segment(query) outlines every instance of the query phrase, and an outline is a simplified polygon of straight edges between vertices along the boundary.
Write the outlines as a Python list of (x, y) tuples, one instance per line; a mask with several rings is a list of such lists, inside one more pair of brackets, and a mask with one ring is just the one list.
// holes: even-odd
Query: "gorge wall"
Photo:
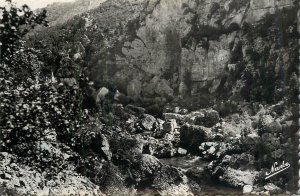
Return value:
[[(73, 19), (73, 22), (82, 19), (84, 26), (75, 42), (80, 42), (85, 48), (85, 60), (89, 67), (91, 78), (95, 81), (109, 81), (115, 83), (121, 91), (132, 96), (159, 97), (167, 97), (205, 94), (206, 93), (219, 95), (218, 90), (231, 92), (229, 96), (235, 93), (239, 93), (244, 86), (243, 81), (245, 67), (251, 67), (255, 70), (267, 69), (277, 77), (280, 69), (289, 70), (288, 76), (293, 72), (291, 67), (295, 65), (295, 49), (298, 35), (296, 27), (297, 20), (296, 11), (298, 6), (294, 0), (167, 0), (108, 0), (99, 7), (91, 10)], [(280, 65), (274, 64), (274, 58), (282, 59)], [(72, 19), (65, 24), (71, 26)]]

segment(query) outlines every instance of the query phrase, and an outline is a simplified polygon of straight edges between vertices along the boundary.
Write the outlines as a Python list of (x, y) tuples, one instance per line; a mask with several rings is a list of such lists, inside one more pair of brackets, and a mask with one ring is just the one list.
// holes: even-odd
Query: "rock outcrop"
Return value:
[[(275, 82), (280, 70), (280, 66), (273, 62), (276, 57), (283, 56), (282, 63), (289, 67), (295, 66), (295, 48), (299, 34), (296, 30), (297, 17), (294, 0), (279, 1), (231, 0), (214, 1), (208, 0), (199, 1), (193, 0), (178, 0), (174, 1), (164, 0), (128, 0), (124, 1), (118, 0), (107, 0), (98, 7), (68, 21), (66, 28), (81, 19), (85, 20), (81, 34), (74, 44), (81, 43), (87, 48), (91, 46), (95, 49), (84, 60), (89, 63), (90, 77), (95, 81), (112, 81), (125, 93), (135, 97), (140, 95), (144, 97), (161, 97), (172, 98), (176, 95), (197, 97), (193, 104), (206, 105), (213, 103), (220, 96), (241, 96), (246, 99), (257, 99), (250, 94), (255, 91), (267, 100), (275, 98), (267, 98), (268, 94), (275, 92), (274, 88), (257, 89), (259, 85), (268, 84), (262, 79), (256, 80), (257, 84), (251, 83), (251, 76), (255, 77), (255, 73), (263, 73), (267, 72), (259, 65), (264, 65), (275, 76), (270, 83)], [(283, 13), (281, 20), (284, 25), (284, 37), (276, 37), (276, 23), (274, 19), (277, 12)], [(277, 39), (288, 40), (291, 44), (284, 44), (280, 51), (275, 43)], [(55, 27), (46, 33), (54, 34), (58, 32)], [(217, 94), (213, 99), (209, 94)]]

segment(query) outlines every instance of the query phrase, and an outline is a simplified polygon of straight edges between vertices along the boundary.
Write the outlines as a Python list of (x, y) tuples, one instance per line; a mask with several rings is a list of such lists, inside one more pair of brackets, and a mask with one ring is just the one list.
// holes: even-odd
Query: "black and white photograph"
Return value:
[(300, 13), (298, 0), (0, 0), (0, 196), (178, 196), (265, 195), (300, 195), (300, 94)]

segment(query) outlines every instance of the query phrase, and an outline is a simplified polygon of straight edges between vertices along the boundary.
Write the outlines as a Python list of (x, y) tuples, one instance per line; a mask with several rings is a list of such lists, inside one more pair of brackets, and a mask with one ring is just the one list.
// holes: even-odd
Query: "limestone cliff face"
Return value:
[[(251, 66), (255, 68), (273, 66), (273, 70), (278, 73), (279, 66), (289, 69), (287, 64), (295, 61), (291, 56), (292, 44), (295, 48), (296, 37), (300, 35), (296, 33), (294, 28), (297, 21), (296, 14), (296, 3), (292, 0), (108, 0), (99, 7), (81, 16), (89, 23), (86, 29), (86, 35), (97, 48), (87, 58), (91, 67), (91, 75), (94, 80), (110, 80), (114, 82), (125, 92), (129, 84), (132, 91), (136, 85), (142, 96), (152, 96), (196, 95), (203, 92), (216, 94), (219, 89), (238, 92), (243, 84), (242, 78), (232, 79), (238, 74), (243, 74), (244, 67)], [(282, 59), (282, 65), (274, 65), (273, 57)], [(282, 26), (276, 26), (276, 19), (281, 20), (283, 26), (290, 30), (280, 29)], [(237, 79), (241, 79), (241, 83), (237, 84)]]
[(87, 11), (97, 7), (106, 0), (76, 0), (73, 2), (54, 3), (49, 5), (46, 8), (48, 12), (48, 18), (50, 22), (50, 25), (54, 25), (61, 24), (65, 22), (75, 16), (83, 13), (88, 12)]

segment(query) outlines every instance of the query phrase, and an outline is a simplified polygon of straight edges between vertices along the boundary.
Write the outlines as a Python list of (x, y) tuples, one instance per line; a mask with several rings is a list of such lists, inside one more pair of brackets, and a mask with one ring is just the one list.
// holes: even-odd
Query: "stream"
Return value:
[[(186, 156), (184, 157), (176, 157), (172, 158), (160, 159), (160, 161), (164, 164), (172, 166), (179, 169), (184, 172), (188, 171), (190, 169), (197, 168), (198, 171), (204, 171), (204, 169), (209, 163), (209, 161), (205, 161), (200, 158), (201, 157), (193, 156)], [(205, 183), (201, 182), (197, 182), (199, 183), (201, 188), (201, 192), (200, 195), (238, 195), (242, 194), (242, 190), (230, 187), (210, 179), (204, 179)], [(194, 191), (195, 195), (199, 195), (198, 191), (196, 194)]]

